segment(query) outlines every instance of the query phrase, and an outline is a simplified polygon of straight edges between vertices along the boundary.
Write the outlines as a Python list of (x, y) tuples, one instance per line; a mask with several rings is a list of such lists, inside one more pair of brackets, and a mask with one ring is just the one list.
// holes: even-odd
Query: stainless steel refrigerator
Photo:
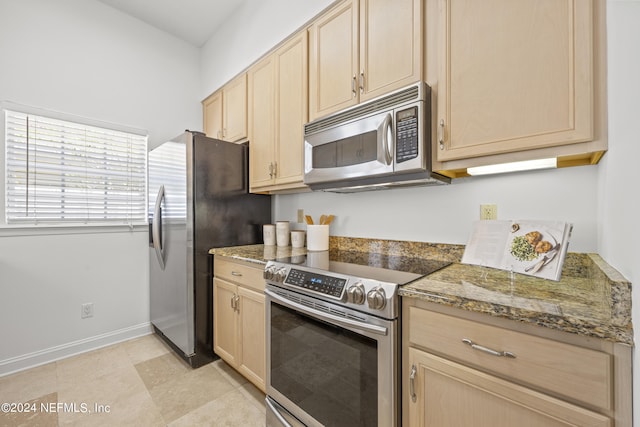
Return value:
[(148, 167), (150, 272), (150, 317), (155, 331), (184, 359), (194, 368), (216, 359), (213, 349), (213, 293), (212, 289), (213, 259), (208, 253), (210, 248), (258, 243), (262, 243), (262, 224), (271, 222), (271, 196), (248, 194), (248, 145), (230, 143), (209, 138), (202, 133), (186, 131), (185, 133), (149, 152)]

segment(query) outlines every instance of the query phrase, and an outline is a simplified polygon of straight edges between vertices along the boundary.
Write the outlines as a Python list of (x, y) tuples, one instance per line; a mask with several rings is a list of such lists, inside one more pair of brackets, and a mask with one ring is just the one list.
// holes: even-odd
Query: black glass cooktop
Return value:
[(326, 272), (331, 272), (403, 285), (447, 266), (450, 262), (412, 257), (363, 252), (341, 251), (325, 251), (321, 252), (310, 252), (306, 255), (302, 255), (276, 259), (275, 261), (283, 263), (307, 267)]

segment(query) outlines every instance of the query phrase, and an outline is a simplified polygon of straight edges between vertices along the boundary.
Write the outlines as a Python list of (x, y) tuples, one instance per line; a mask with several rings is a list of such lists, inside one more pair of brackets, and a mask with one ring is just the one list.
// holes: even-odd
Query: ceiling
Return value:
[(237, 9), (247, 0), (103, 0), (97, 0), (103, 3), (177, 37), (197, 47), (201, 47), (215, 32), (220, 25)]

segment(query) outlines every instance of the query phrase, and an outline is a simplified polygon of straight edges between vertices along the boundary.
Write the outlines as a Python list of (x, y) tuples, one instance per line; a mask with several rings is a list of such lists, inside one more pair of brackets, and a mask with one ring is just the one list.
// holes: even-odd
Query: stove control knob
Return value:
[(367, 297), (367, 301), (370, 308), (378, 310), (382, 310), (386, 304), (386, 296), (383, 287), (375, 288), (368, 292)]
[(276, 282), (283, 283), (286, 277), (287, 271), (285, 270), (287, 269), (283, 267), (279, 269), (273, 274), (273, 280)]
[(352, 286), (347, 289), (347, 302), (357, 304), (364, 304), (365, 300), (365, 291), (364, 287), (362, 283), (358, 282)]
[(275, 268), (276, 267), (271, 266), (264, 269), (263, 276), (264, 279), (269, 280), (273, 279), (273, 275)]

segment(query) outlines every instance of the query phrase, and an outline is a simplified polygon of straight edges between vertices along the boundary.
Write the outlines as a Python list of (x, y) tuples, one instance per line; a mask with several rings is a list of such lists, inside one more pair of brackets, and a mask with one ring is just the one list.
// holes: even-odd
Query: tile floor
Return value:
[[(14, 404), (13, 410), (23, 409), (20, 413), (0, 411), (0, 426), (107, 426), (120, 425), (143, 426), (215, 426), (265, 426), (264, 395), (223, 361), (219, 360), (194, 370), (178, 357), (155, 334), (142, 337), (0, 378), (0, 403)], [(22, 408), (28, 403), (29, 412)]]

